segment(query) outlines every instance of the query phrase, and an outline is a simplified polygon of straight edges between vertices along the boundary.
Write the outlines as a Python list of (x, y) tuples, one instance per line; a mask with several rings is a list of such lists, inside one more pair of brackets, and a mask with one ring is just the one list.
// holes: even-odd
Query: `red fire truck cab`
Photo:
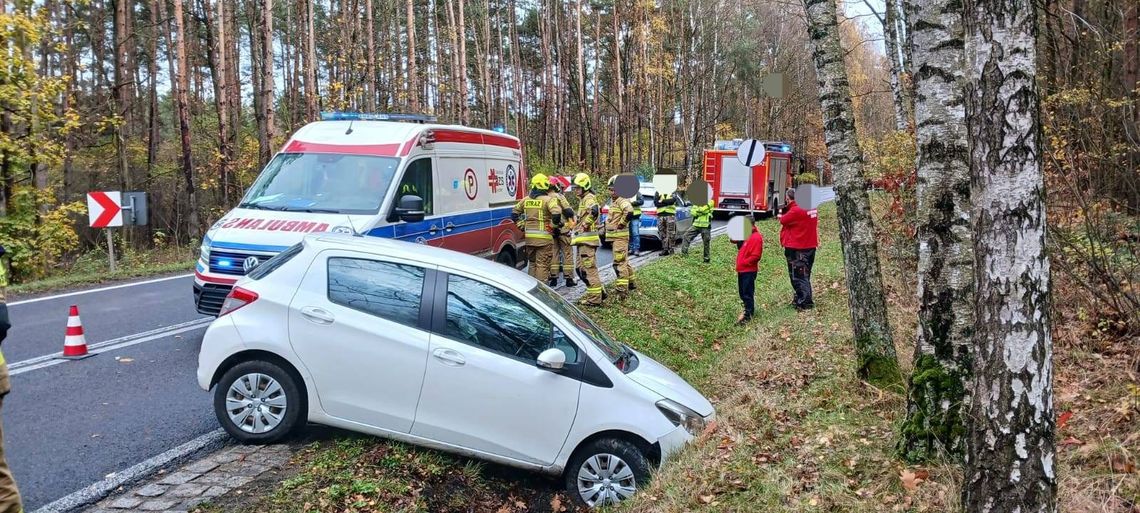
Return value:
[(714, 148), (704, 151), (704, 179), (712, 188), (711, 200), (714, 206), (714, 214), (748, 213), (759, 212), (775, 215), (779, 210), (783, 191), (793, 183), (792, 168), (792, 146), (783, 142), (765, 142), (765, 157), (762, 164), (749, 168), (739, 162), (736, 153), (742, 141), (738, 139), (729, 141), (716, 141)]

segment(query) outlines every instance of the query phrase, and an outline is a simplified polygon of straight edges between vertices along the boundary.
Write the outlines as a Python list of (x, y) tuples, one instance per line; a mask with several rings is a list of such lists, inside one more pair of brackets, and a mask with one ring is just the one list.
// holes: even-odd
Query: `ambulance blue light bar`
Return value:
[(766, 143), (764, 148), (768, 151), (780, 152), (787, 153), (791, 153), (792, 149), (791, 145), (784, 143)]
[(435, 122), (437, 118), (435, 116), (419, 114), (381, 113), (337, 112), (323, 112), (319, 115), (322, 121), (397, 121), (423, 123), (431, 123)]

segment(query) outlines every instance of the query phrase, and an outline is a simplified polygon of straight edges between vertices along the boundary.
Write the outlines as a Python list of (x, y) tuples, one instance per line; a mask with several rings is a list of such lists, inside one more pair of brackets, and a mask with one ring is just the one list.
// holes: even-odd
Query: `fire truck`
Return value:
[(713, 148), (704, 151), (704, 180), (712, 187), (710, 198), (714, 206), (714, 213), (722, 216), (734, 213), (749, 213), (760, 212), (775, 216), (781, 207), (782, 191), (793, 184), (792, 165), (792, 146), (785, 142), (765, 142), (765, 156), (761, 164), (748, 168), (737, 159), (737, 151), (743, 140), (717, 140)]

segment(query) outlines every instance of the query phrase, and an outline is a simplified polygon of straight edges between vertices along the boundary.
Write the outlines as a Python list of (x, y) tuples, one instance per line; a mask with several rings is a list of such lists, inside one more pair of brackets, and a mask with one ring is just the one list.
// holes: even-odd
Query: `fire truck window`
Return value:
[(432, 163), (430, 158), (422, 158), (409, 164), (404, 174), (398, 191), (397, 202), (399, 197), (406, 195), (415, 195), (423, 199), (425, 213), (429, 216), (433, 214), (433, 192)]

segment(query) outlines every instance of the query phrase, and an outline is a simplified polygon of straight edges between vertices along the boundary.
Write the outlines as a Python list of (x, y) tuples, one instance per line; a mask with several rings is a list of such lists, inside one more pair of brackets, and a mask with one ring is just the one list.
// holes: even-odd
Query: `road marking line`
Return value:
[(110, 286), (86, 290), (77, 291), (47, 296), (12, 302), (8, 303), (9, 307), (39, 302), (80, 295), (124, 288), (173, 280), (195, 276), (192, 273), (142, 281)]
[(63, 513), (72, 511), (99, 501), (113, 493), (116, 489), (149, 477), (159, 469), (174, 465), (187, 460), (200, 451), (215, 450), (226, 444), (228, 436), (221, 427), (206, 434), (121, 471), (112, 473), (103, 479), (40, 508), (32, 513)]
[[(207, 327), (214, 319), (212, 318), (203, 318), (161, 328), (88, 345), (89, 353), (97, 354), (156, 340)], [(57, 359), (63, 352), (58, 352), (12, 363), (9, 367), (9, 375), (12, 376), (60, 364), (69, 361)]]

